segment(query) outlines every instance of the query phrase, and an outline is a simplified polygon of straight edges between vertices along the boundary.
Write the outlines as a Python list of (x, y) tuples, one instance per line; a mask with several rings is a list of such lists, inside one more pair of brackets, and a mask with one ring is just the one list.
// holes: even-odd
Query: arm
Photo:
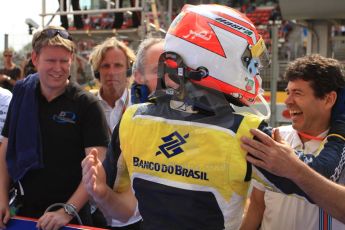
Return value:
[(264, 193), (264, 191), (262, 191), (254, 187), (253, 186), (252, 194), (251, 192), (250, 202), (247, 213), (246, 214), (241, 225), (240, 230), (249, 230), (253, 229), (254, 230), (259, 229), (259, 228), (261, 224), (265, 208)]
[[(260, 175), (274, 187), (276, 187), (283, 192), (287, 194), (295, 193), (308, 199), (311, 201), (307, 194), (292, 181), (286, 178), (286, 170), (289, 170), (289, 160), (286, 156), (290, 158), (298, 158), (293, 149), (280, 138), (277, 128), (274, 132), (274, 136), (277, 141), (274, 140), (265, 134), (258, 130), (251, 130), (252, 134), (256, 136), (259, 141), (249, 139), (244, 137), (241, 139), (243, 148), (251, 154), (247, 159), (251, 162), (255, 162), (254, 165), (259, 166), (255, 168), (258, 172), (259, 176)], [(332, 137), (317, 157), (313, 158), (305, 157), (304, 153), (298, 156), (313, 169), (327, 177), (331, 177), (338, 168), (340, 164), (343, 152), (344, 142), (341, 138), (336, 137)], [(281, 177), (274, 176), (276, 175), (281, 176)]]
[(13, 80), (10, 76), (3, 74), (1, 74), (0, 77), (0, 82), (4, 82), (7, 81), (10, 85), (14, 86), (16, 82), (16, 80)]
[[(275, 142), (271, 149), (277, 150), (278, 146), (281, 151), (258, 151), (260, 146), (246, 138), (242, 138), (243, 143), (242, 147), (252, 154), (252, 156), (248, 155), (247, 160), (253, 164), (276, 175), (285, 177), (290, 179), (295, 183), (322, 208), (326, 210), (330, 214), (345, 224), (345, 188), (342, 186), (332, 182), (319, 174), (311, 168), (306, 166), (295, 154), (290, 146), (281, 141), (279, 135), (275, 132), (276, 137), (278, 142)], [(254, 130), (252, 134), (258, 135), (263, 143), (269, 146), (273, 140), (262, 135), (259, 130)]]
[(294, 158), (290, 163), (289, 161), (290, 169), (288, 175), (291, 180), (292, 180), (306, 192), (316, 203), (316, 204), (322, 208), (332, 216), (345, 224), (345, 187), (337, 184), (325, 178), (310, 168), (305, 166), (302, 162)]
[[(38, 228), (47, 229), (57, 229), (68, 224), (73, 218), (74, 217), (70, 215), (65, 212), (63, 208), (61, 208), (56, 211), (47, 212), (38, 220), (37, 225)], [(84, 186), (81, 182), (75, 191), (66, 203), (67, 204), (73, 204), (76, 208), (77, 212), (79, 212), (82, 207), (87, 203), (88, 199), (88, 194)], [(100, 159), (104, 159), (105, 155), (106, 149), (105, 147), (94, 147), (98, 151)], [(93, 148), (89, 147), (90, 148), (85, 148), (85, 150), (86, 156), (90, 154), (90, 153)]]
[(0, 74), (0, 82), (10, 81), (12, 79), (10, 77), (4, 74)]
[[(319, 155), (315, 156), (311, 154), (300, 152), (296, 152), (299, 158), (320, 174), (335, 181), (338, 181), (340, 173), (344, 167), (343, 160), (345, 156), (344, 145), (345, 147), (345, 114), (340, 111), (345, 111), (345, 107), (343, 104), (344, 99), (341, 99), (335, 108), (342, 107), (338, 112), (332, 112), (333, 120), (329, 134), (327, 138), (327, 142), (324, 146)], [(292, 149), (285, 148), (286, 144), (280, 137), (278, 128), (276, 129), (272, 136), (268, 133), (261, 127), (259, 127), (260, 130), (273, 137), (276, 142), (261, 132), (256, 130), (251, 131), (255, 138), (263, 144), (249, 140), (245, 140), (245, 146), (252, 146), (251, 151), (264, 151), (268, 155), (264, 157), (281, 157), (278, 153), (293, 151)], [(345, 97), (345, 90), (341, 96)], [(279, 160), (284, 160), (283, 157)], [(262, 171), (265, 175), (266, 172)], [(276, 167), (272, 165), (271, 167)]]
[(9, 177), (7, 169), (6, 160), (6, 155), (8, 139), (4, 136), (0, 149), (0, 229), (4, 229), (5, 227), (10, 218), (10, 213), (8, 196), (9, 186)]
[[(246, 146), (250, 145), (251, 147), (250, 155), (252, 153), (251, 151), (258, 151), (267, 153), (265, 157), (269, 158), (265, 160), (270, 160), (269, 157), (278, 157), (282, 160), (284, 160), (284, 155), (280, 156), (281, 153), (292, 153), (298, 157), (302, 161), (318, 172), (322, 175), (328, 178), (331, 178), (336, 181), (340, 179), (334, 175), (336, 171), (340, 171), (344, 168), (341, 164), (341, 160), (345, 154), (343, 150), (345, 143), (345, 138), (344, 140), (345, 133), (343, 134), (339, 131), (329, 131), (331, 132), (327, 138), (327, 142), (324, 147), (321, 151), (317, 156), (299, 151), (297, 152), (291, 148), (287, 148), (286, 142), (282, 140), (279, 134), (279, 130), (275, 129), (273, 134), (274, 140), (269, 137), (258, 130), (251, 130), (251, 134), (255, 135), (257, 141), (253, 141), (243, 138), (243, 142)], [(340, 126), (339, 121), (336, 125)], [(345, 130), (345, 125), (342, 129)], [(276, 167), (273, 164), (272, 167)]]
[(104, 169), (100, 160), (97, 155), (97, 151), (93, 151), (82, 161), (83, 173), (83, 182), (85, 186), (87, 191), (92, 197), (99, 207), (105, 212), (106, 216), (110, 216), (120, 220), (125, 221), (132, 216), (134, 212), (136, 207), (137, 201), (130, 187), (125, 190), (121, 192), (117, 192), (112, 190), (106, 183), (106, 177)]

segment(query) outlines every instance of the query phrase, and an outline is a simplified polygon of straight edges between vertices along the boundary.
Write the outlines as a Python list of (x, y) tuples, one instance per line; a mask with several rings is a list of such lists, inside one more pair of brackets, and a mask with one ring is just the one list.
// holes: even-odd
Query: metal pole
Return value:
[(41, 21), (41, 25), (43, 29), (45, 25), (45, 20), (44, 19), (46, 15), (46, 4), (45, 0), (42, 0), (42, 12), (41, 17), (42, 15)]
[(271, 26), (272, 40), (272, 65), (271, 84), (270, 83), (271, 93), (270, 105), (271, 113), (270, 124), (272, 127), (276, 127), (277, 123), (277, 114), (276, 103), (277, 85), (277, 81), (279, 74), (278, 52), (278, 28), (280, 24), (280, 21), (273, 21), (272, 28)]
[(8, 34), (4, 34), (4, 49), (8, 49), (9, 45), (8, 47)]
[(155, 27), (155, 30), (158, 31), (159, 31), (160, 27), (158, 16), (157, 8), (155, 0), (151, 0), (151, 10), (153, 15), (153, 19)]
[(169, 0), (168, 5), (168, 26), (165, 28), (168, 28), (172, 21), (172, 0)]

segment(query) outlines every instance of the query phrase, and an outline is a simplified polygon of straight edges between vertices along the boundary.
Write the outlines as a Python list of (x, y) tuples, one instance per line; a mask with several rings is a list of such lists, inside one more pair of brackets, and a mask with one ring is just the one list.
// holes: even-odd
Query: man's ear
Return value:
[(138, 72), (140, 71), (135, 71), (134, 74), (134, 79), (136, 83), (143, 85), (145, 84), (144, 77), (141, 73)]
[(37, 69), (37, 65), (39, 54), (37, 52), (33, 51), (31, 53), (31, 59), (33, 64)]
[(326, 95), (326, 99), (325, 106), (331, 108), (335, 105), (337, 97), (337, 95), (336, 91), (332, 91)]

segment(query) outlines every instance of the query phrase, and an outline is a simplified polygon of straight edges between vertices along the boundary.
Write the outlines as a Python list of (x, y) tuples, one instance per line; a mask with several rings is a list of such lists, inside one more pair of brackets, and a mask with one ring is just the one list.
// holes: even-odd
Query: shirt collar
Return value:
[[(127, 88), (126, 87), (122, 95), (119, 99), (115, 101), (115, 106), (113, 107), (117, 107), (119, 103), (123, 106), (124, 105), (129, 105), (130, 100), (129, 99), (129, 93)], [(101, 88), (100, 88), (97, 93), (96, 95), (99, 100), (103, 103), (104, 103), (110, 107), (106, 101), (102, 98), (101, 93)], [(127, 98), (128, 96), (128, 100)]]
[(115, 107), (119, 104), (117, 103), (121, 103), (122, 106), (126, 106), (128, 105), (130, 100), (129, 99), (129, 93), (127, 88), (126, 87), (122, 95), (115, 103)]
[[(310, 148), (313, 150), (311, 151), (316, 151), (320, 145), (321, 143), (321, 141), (315, 140), (310, 140), (304, 143), (303, 144), (299, 136), (297, 131), (293, 129), (293, 137), (291, 143), (290, 143), (292, 148), (295, 149), (305, 149), (308, 145), (308, 149)], [(326, 137), (328, 133), (329, 129), (326, 130), (317, 136), (318, 137)]]

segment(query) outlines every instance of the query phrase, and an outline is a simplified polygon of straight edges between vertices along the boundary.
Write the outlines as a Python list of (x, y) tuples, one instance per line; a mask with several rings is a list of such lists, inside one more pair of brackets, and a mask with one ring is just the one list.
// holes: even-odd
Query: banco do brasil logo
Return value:
[(176, 131), (167, 136), (160, 138), (163, 140), (164, 144), (160, 145), (159, 148), (161, 150), (156, 152), (156, 156), (162, 153), (168, 158), (172, 157), (181, 153), (184, 152), (184, 151), (181, 146), (186, 143), (187, 143), (186, 140), (189, 136), (189, 134), (187, 134), (183, 136)]

